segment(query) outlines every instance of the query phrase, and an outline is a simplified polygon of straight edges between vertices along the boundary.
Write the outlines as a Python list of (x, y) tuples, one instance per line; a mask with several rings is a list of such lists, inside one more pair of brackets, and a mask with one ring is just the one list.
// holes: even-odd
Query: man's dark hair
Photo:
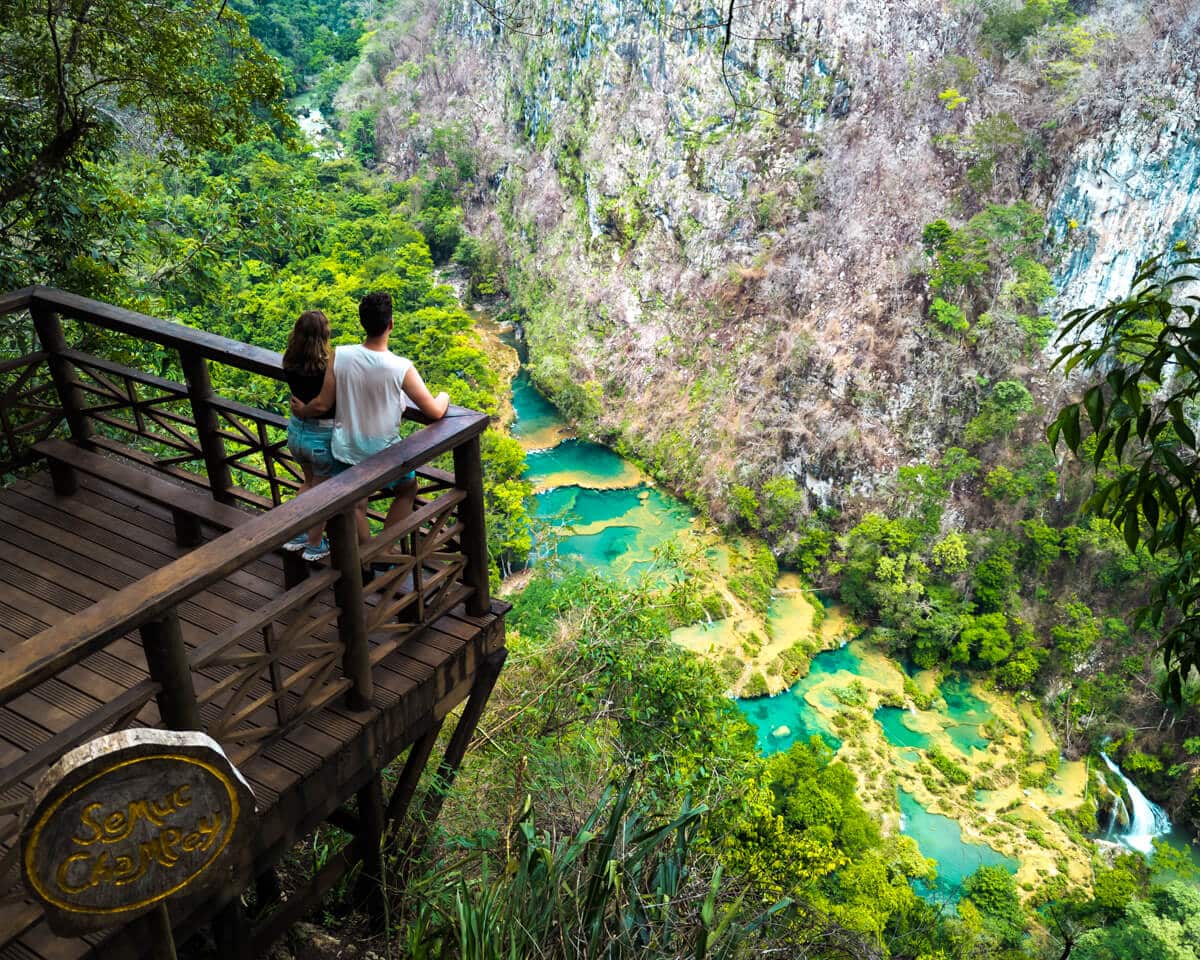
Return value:
[(361, 301), (359, 305), (359, 314), (360, 322), (365, 332), (368, 337), (376, 337), (384, 333), (393, 317), (393, 307), (390, 293), (380, 291), (368, 293)]

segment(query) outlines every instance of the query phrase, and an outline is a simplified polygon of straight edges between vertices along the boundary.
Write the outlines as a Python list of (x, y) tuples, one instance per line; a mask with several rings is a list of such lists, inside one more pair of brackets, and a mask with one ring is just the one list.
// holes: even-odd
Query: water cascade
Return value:
[(1172, 829), (1171, 821), (1165, 812), (1160, 807), (1148, 800), (1136, 785), (1126, 777), (1120, 769), (1105, 753), (1101, 753), (1102, 758), (1110, 770), (1122, 780), (1128, 793), (1131, 809), (1128, 816), (1129, 826), (1124, 834), (1119, 835), (1118, 839), (1127, 846), (1144, 854), (1150, 854), (1153, 850), (1152, 842), (1154, 838), (1167, 835)]
[(1119, 796), (1116, 796), (1110, 811), (1109, 823), (1107, 831), (1107, 836), (1112, 837), (1120, 826), (1129, 824), (1129, 814), (1123, 799)]

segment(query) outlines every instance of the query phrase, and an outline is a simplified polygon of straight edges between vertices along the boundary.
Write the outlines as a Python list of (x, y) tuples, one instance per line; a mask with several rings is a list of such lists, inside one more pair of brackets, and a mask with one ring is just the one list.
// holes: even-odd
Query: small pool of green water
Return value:
[[(964, 755), (969, 756), (972, 749), (986, 750), (990, 742), (983, 732), (983, 727), (995, 719), (995, 715), (987, 703), (973, 692), (968, 677), (952, 676), (943, 680), (939, 690), (946, 706), (937, 713), (947, 721), (943, 729), (952, 742)], [(933, 746), (933, 738), (927, 730), (922, 729), (916, 714), (906, 708), (884, 706), (876, 709), (875, 716), (889, 742), (897, 747), (927, 749)]]
[(963, 881), (983, 865), (997, 865), (1014, 874), (1018, 865), (1017, 861), (1001, 854), (985, 844), (964, 841), (958, 821), (928, 811), (910, 794), (903, 790), (899, 792), (902, 831), (916, 840), (922, 855), (936, 860), (938, 876), (932, 884), (918, 883), (919, 892), (948, 901), (955, 901), (959, 898)]
[[(756, 730), (759, 751), (766, 755), (785, 750), (798, 741), (807, 741), (812, 735), (820, 736), (834, 751), (840, 747), (841, 741), (810, 706), (805, 698), (809, 691), (825, 678), (840, 672), (857, 675), (861, 660), (851, 644), (817, 654), (812, 659), (808, 675), (787, 690), (773, 697), (745, 698), (734, 700)], [(789, 733), (783, 736), (774, 735), (781, 728), (787, 728)], [(836, 704), (831, 701), (827, 705), (836, 709)]]
[(906, 748), (927, 749), (933, 742), (929, 734), (910, 726), (912, 714), (908, 710), (895, 707), (879, 707), (875, 713), (875, 718), (880, 724), (887, 739), (894, 747)]
[(841, 745), (841, 741), (823, 726), (806, 704), (798, 705), (792, 701), (797, 699), (793, 691), (785, 691), (773, 697), (764, 697), (738, 701), (739, 707), (756, 731), (758, 750), (765, 755), (787, 750), (797, 742), (807, 742), (812, 736), (818, 736), (835, 752)]
[(537, 445), (552, 446), (557, 442), (556, 433), (566, 426), (557, 409), (534, 386), (527, 371), (522, 367), (512, 383), (512, 401), (516, 417), (511, 429), (512, 435), (519, 440)]
[(538, 514), (542, 519), (569, 529), (557, 542), (557, 554), (560, 560), (575, 561), (611, 574), (636, 575), (648, 569), (654, 560), (655, 551), (665, 543), (678, 537), (690, 528), (692, 512), (686, 505), (655, 488), (643, 486), (629, 488), (597, 490), (575, 486), (555, 487), (537, 495)]
[(589, 441), (572, 438), (567, 439), (548, 449), (528, 451), (527, 456), (527, 471), (524, 477), (540, 489), (574, 485), (589, 488), (631, 488), (642, 484), (642, 476), (637, 468), (609, 448)]

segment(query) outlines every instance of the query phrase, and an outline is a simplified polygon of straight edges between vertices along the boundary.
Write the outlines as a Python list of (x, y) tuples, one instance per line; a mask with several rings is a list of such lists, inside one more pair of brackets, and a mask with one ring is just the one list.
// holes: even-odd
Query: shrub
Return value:
[(736, 519), (740, 520), (745, 526), (752, 529), (758, 525), (760, 505), (755, 492), (745, 485), (735, 484), (730, 488), (729, 495), (730, 507)]
[(950, 783), (956, 785), (964, 785), (970, 782), (970, 776), (965, 768), (958, 764), (939, 749), (934, 747), (927, 752), (928, 760), (945, 778)]
[(755, 671), (748, 679), (742, 695), (749, 698), (764, 696), (768, 694), (768, 688), (766, 680), (761, 672)]
[(1068, 22), (1075, 17), (1068, 0), (1027, 0), (1015, 2), (1011, 0), (990, 0), (987, 5), (988, 11), (980, 31), (981, 38), (1002, 53), (1014, 54), (1019, 53), (1028, 39), (1049, 23)]
[(933, 318), (944, 328), (958, 332), (964, 332), (970, 328), (963, 309), (937, 296), (933, 301), (930, 312)]
[(1025, 384), (1016, 380), (1003, 380), (996, 383), (991, 392), (981, 405), (978, 414), (968, 422), (964, 432), (964, 440), (970, 445), (986, 443), (1012, 432), (1023, 415), (1033, 410), (1035, 405), (1033, 398)]

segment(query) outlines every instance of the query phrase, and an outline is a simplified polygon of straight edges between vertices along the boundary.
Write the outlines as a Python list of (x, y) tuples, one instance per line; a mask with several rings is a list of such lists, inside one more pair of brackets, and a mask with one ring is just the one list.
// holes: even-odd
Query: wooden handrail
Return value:
[(259, 515), (118, 592), (105, 597), (78, 614), (32, 637), (0, 657), (0, 706), (7, 703), (64, 668), (149, 621), (159, 618), (169, 609), (314, 525), (350, 508), (356, 502), (434, 458), (480, 436), (490, 420), (482, 413), (466, 412), (445, 417), (295, 499)]
[(36, 289), (34, 286), (30, 286), (0, 295), (0, 315), (23, 309), (28, 306)]
[(282, 379), (281, 358), (277, 352), (232, 340), (222, 336), (146, 315), (52, 288), (37, 286), (32, 289), (31, 301), (49, 307), (63, 316), (93, 324), (117, 332), (131, 335), (176, 349), (192, 351), (206, 358), (275, 379)]
[[(285, 381), (281, 354), (275, 351), (237, 341), (181, 324), (153, 317), (53, 288), (38, 285), (0, 295), (0, 315), (37, 305), (43, 305), (64, 316), (179, 350), (192, 351), (210, 360), (279, 381)], [(410, 408), (405, 418), (424, 424), (433, 422), (419, 411)], [(451, 405), (447, 416), (464, 415), (474, 411)], [(220, 405), (232, 405), (237, 402), (217, 397)]]

